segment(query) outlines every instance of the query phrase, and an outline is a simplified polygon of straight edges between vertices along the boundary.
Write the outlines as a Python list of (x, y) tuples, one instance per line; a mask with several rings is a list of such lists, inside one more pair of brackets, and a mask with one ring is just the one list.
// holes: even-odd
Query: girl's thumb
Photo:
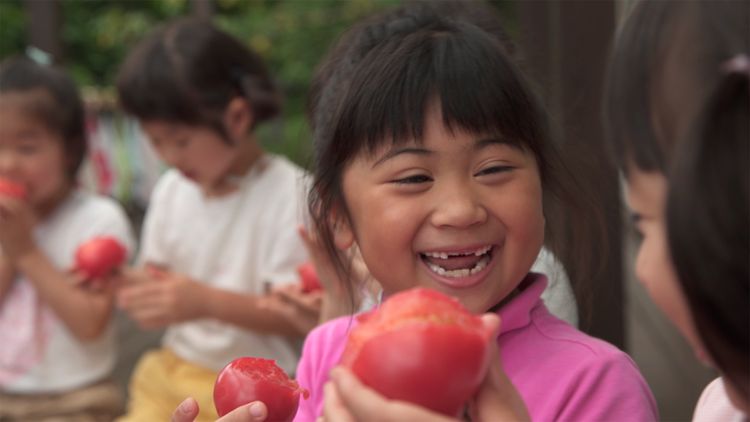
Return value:
[(486, 331), (490, 334), (489, 339), (496, 339), (499, 333), (501, 323), (500, 318), (497, 314), (491, 313), (486, 313), (481, 316), (484, 327)]
[(193, 422), (198, 415), (199, 411), (199, 406), (195, 399), (189, 397), (182, 402), (174, 411), (171, 418), (171, 422)]

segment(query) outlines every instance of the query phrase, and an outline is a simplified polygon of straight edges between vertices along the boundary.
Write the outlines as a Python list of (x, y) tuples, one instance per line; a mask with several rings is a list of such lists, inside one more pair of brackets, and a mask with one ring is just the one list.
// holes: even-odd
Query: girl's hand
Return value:
[(172, 324), (197, 318), (203, 314), (204, 310), (205, 298), (209, 296), (208, 287), (191, 279), (186, 276), (165, 271), (160, 272), (146, 271), (132, 271), (126, 277), (129, 281), (119, 289), (117, 296), (117, 305), (126, 312), (144, 329), (160, 329)]
[(484, 325), (493, 332), (489, 345), (490, 351), (489, 366), (484, 380), (478, 392), (470, 404), (470, 412), (473, 421), (530, 421), (531, 419), (523, 399), (503, 370), (496, 340), (499, 331), (500, 321), (496, 314), (486, 314), (482, 316)]
[(75, 269), (68, 271), (75, 286), (90, 292), (97, 293), (108, 292), (111, 290), (117, 290), (117, 286), (123, 283), (123, 277), (119, 268), (118, 269), (109, 274), (99, 278), (90, 278), (82, 271)]
[(320, 291), (305, 293), (297, 282), (285, 285), (280, 286), (273, 289), (263, 303), (268, 310), (286, 319), (291, 326), (295, 327), (299, 335), (304, 336), (319, 323), (321, 311), (323, 293)]
[[(324, 401), (323, 420), (327, 422), (347, 422), (376, 420), (381, 421), (435, 421), (444, 422), (456, 420), (409, 403), (388, 399), (360, 383), (352, 373), (342, 367), (338, 367), (331, 371), (331, 380), (324, 387)], [(479, 390), (470, 403), (469, 410), (474, 421), (526, 421), (530, 420), (525, 404), (520, 395), (502, 369), (499, 353), (496, 342), (497, 334), (499, 330), (499, 318), (494, 314), (485, 314), (482, 322), (494, 334), (490, 336), (490, 356), (486, 376)]]
[[(356, 248), (352, 248), (347, 255), (341, 255), (342, 261), (351, 260), (351, 273), (347, 275), (352, 279), (342, 279), (336, 268), (336, 264), (315, 232), (309, 230), (303, 226), (298, 226), (298, 232), (305, 245), (311, 260), (316, 269), (317, 274), (323, 288), (323, 303), (320, 316), (320, 323), (339, 316), (355, 312), (362, 300), (363, 293), (362, 289), (371, 278), (368, 270)], [(355, 293), (353, 308), (351, 302), (345, 299), (347, 295), (347, 290)]]
[(16, 262), (19, 258), (27, 254), (36, 248), (36, 243), (33, 236), (33, 231), (36, 220), (33, 210), (29, 204), (25, 201), (5, 196), (0, 196), (0, 246), (2, 247), (4, 255), (12, 262)]
[[(267, 414), (267, 407), (261, 402), (253, 402), (246, 405), (239, 407), (231, 412), (220, 418), (215, 422), (258, 422), (265, 421)], [(199, 407), (197, 402), (192, 398), (188, 398), (181, 403), (174, 411), (171, 417), (171, 422), (193, 422), (199, 414)]]
[(311, 261), (315, 267), (319, 279), (324, 290), (338, 292), (342, 290), (341, 282), (337, 274), (335, 265), (318, 236), (316, 232), (308, 230), (306, 227), (302, 225), (298, 227), (298, 232), (305, 246)]
[(456, 420), (406, 402), (387, 399), (373, 390), (365, 386), (350, 372), (342, 367), (337, 367), (330, 372), (331, 381), (324, 385), (324, 401), (323, 416), (317, 421), (334, 422), (401, 421), (415, 421), (452, 422)]

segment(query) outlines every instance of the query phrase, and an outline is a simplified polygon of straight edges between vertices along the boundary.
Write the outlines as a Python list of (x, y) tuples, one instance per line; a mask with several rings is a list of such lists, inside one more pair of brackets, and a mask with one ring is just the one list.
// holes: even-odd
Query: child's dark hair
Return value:
[(24, 57), (13, 57), (0, 62), (0, 95), (19, 94), (26, 95), (29, 99), (20, 103), (24, 110), (35, 118), (49, 130), (61, 138), (67, 158), (67, 175), (70, 181), (74, 181), (87, 151), (87, 142), (84, 106), (75, 82), (61, 69), (51, 66), (44, 66)]
[(144, 121), (159, 120), (182, 124), (208, 126), (228, 140), (221, 117), (227, 105), (233, 98), (244, 97), (250, 103), (254, 125), (270, 119), (279, 113), (281, 105), (281, 96), (260, 56), (227, 33), (214, 26), (210, 21), (198, 18), (181, 18), (159, 28), (139, 43), (126, 59), (120, 70), (116, 83), (120, 101), (125, 111)]
[[(699, 105), (718, 80), (717, 70), (721, 62), (740, 51), (747, 51), (748, 40), (747, 31), (749, 9), (748, 2), (722, 1), (702, 1), (680, 2), (641, 0), (636, 4), (618, 32), (608, 65), (603, 105), (606, 136), (613, 159), (627, 176), (629, 165), (644, 171), (667, 172), (674, 144), (678, 135), (677, 122), (685, 124), (696, 111), (695, 105)], [(680, 104), (665, 104), (663, 98), (680, 98)], [(690, 31), (691, 26), (699, 29)]]
[[(748, 83), (746, 74), (729, 74), (721, 68), (730, 58), (750, 53), (748, 26), (750, 19), (750, 2), (706, 1), (676, 2), (642, 1), (635, 8), (618, 35), (607, 78), (605, 119), (614, 156), (627, 176), (627, 167), (662, 173), (669, 178), (667, 225), (672, 259), (702, 341), (720, 369), (745, 397), (749, 396), (748, 339), (750, 334), (748, 278), (749, 237), (748, 170)], [(666, 109), (665, 98), (682, 107)], [(676, 80), (683, 85), (664, 85)]]
[[(371, 153), (384, 142), (399, 143), (412, 139), (421, 140), (427, 107), (436, 99), (441, 105), (444, 123), (449, 128), (500, 136), (518, 148), (534, 153), (545, 192), (545, 208), (572, 191), (566, 184), (568, 179), (560, 176), (562, 165), (558, 151), (551, 139), (546, 112), (515, 65), (513, 55), (515, 51), (494, 14), (480, 4), (469, 2), (452, 9), (458, 3), (438, 2), (434, 5), (424, 2), (415, 3), (379, 14), (356, 25), (346, 32), (319, 67), (313, 80), (308, 107), (315, 145), (314, 180), (309, 199), (310, 211), (321, 237), (332, 256), (337, 256), (329, 217), (333, 209), (346, 215), (341, 176), (347, 164), (361, 152)], [(339, 261), (342, 275), (346, 276), (348, 263)], [(559, 253), (560, 249), (551, 243), (552, 252)]]
[(708, 101), (706, 107), (699, 117), (689, 139), (684, 142), (675, 156), (668, 201), (667, 218), (669, 245), (677, 274), (690, 306), (692, 315), (702, 342), (722, 373), (745, 398), (750, 397), (750, 136), (750, 62), (744, 71), (727, 73)]

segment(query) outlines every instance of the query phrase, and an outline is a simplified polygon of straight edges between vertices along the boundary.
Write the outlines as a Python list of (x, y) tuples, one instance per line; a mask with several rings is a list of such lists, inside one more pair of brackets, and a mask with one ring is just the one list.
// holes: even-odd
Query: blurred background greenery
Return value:
[[(264, 57), (286, 96), (283, 116), (275, 122), (259, 128), (259, 134), (266, 149), (286, 155), (299, 164), (307, 167), (310, 150), (309, 133), (304, 114), (305, 100), (309, 81), (317, 63), (337, 36), (353, 22), (380, 9), (398, 4), (402, 0), (213, 0), (209, 2), (213, 18), (218, 25), (247, 43)], [(80, 85), (87, 99), (114, 99), (112, 85), (118, 67), (127, 50), (151, 29), (161, 22), (177, 16), (196, 13), (195, 0), (60, 0), (62, 51), (62, 64)], [(0, 0), (0, 58), (24, 52), (28, 44), (29, 14), (24, 12), (28, 2), (42, 2), (51, 3), (58, 0)], [(512, 14), (512, 3), (497, 1), (493, 3), (505, 14)]]

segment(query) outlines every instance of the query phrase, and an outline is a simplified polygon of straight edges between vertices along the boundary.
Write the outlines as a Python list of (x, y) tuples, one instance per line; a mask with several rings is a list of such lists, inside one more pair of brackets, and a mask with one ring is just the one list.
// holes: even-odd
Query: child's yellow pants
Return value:
[(169, 421), (172, 413), (182, 401), (188, 397), (193, 397), (199, 403), (200, 413), (195, 422), (213, 421), (218, 418), (213, 402), (213, 387), (218, 373), (183, 360), (168, 349), (163, 348), (144, 354), (139, 361), (130, 380), (127, 413), (117, 422), (136, 422)]

